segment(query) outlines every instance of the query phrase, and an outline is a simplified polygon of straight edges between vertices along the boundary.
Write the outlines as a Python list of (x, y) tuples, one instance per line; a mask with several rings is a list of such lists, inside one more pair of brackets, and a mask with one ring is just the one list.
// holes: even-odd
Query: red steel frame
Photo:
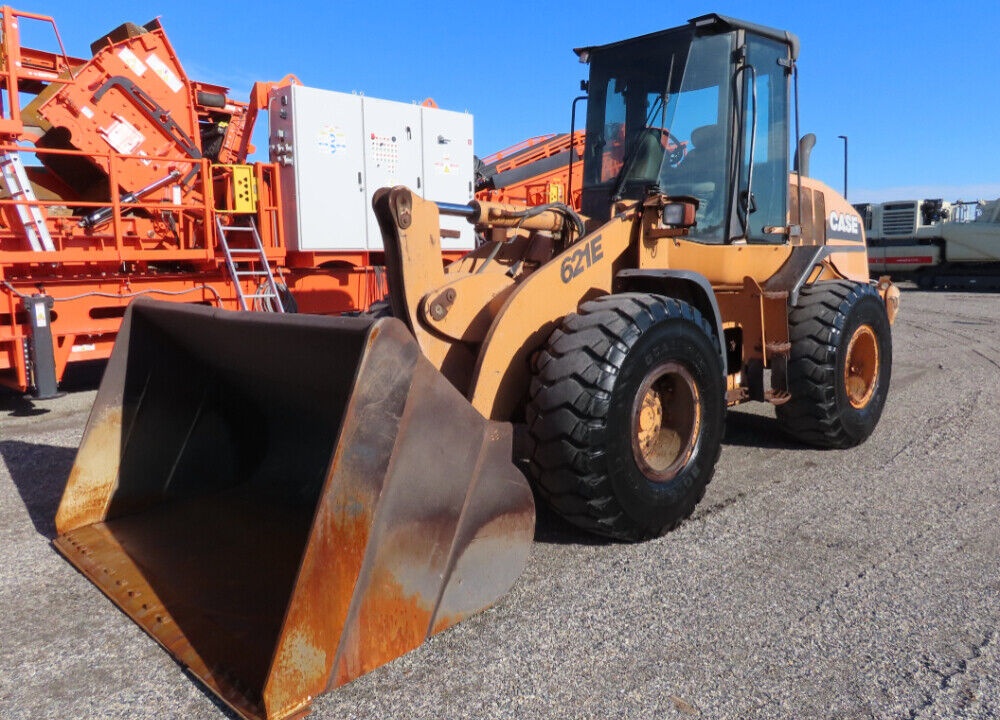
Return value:
[[(156, 20), (140, 42), (153, 44), (185, 90), (160, 97), (168, 119), (152, 118), (148, 136), (168, 146), (171, 132), (155, 134), (174, 121), (174, 136), (201, 144), (197, 124), (211, 113), (223, 113), (225, 136), (214, 162), (167, 148), (164, 155), (121, 153), (98, 136), (106, 131), (74, 127), (72, 147), (39, 146), (45, 130), (34, 124), (41, 106), (60, 92), (59, 103), (50, 103), (48, 117), (57, 116), (56, 126), (85, 122), (80, 107), (95, 108), (92, 79), (122, 78), (129, 71), (121, 50), (134, 41), (117, 35), (103, 42), (112, 49), (91, 61), (67, 56), (52, 17), (0, 7), (0, 152), (19, 156), (34, 190), (34, 199), (0, 194), (0, 385), (23, 392), (32, 388), (31, 326), (24, 300), (39, 293), (54, 299), (49, 321), (53, 336), (55, 373), (59, 381), (70, 363), (108, 358), (127, 304), (138, 295), (238, 310), (238, 296), (216, 236), (216, 217), (253, 216), (274, 275), (291, 291), (300, 312), (331, 314), (361, 310), (385, 295), (382, 252), (287, 253), (277, 166), (269, 163), (251, 164), (257, 198), (250, 211), (236, 202), (233, 191), (233, 165), (243, 164), (252, 147), (249, 140), (258, 111), (265, 106), (269, 87), (297, 81), (290, 75), (279, 83), (258, 83), (252, 88), (250, 104), (229, 100), (226, 88), (188, 80)], [(94, 199), (80, 193), (61, 193), (60, 177), (32, 163), (53, 164), (60, 160), (97, 166), (107, 177), (106, 197)], [(60, 51), (50, 52), (20, 46), (20, 26), (25, 20), (50, 24)], [(38, 208), (55, 248), (50, 251), (32, 249), (17, 205)], [(129, 106), (160, 82), (151, 80), (131, 97), (119, 87), (109, 88), (125, 97), (119, 114), (139, 126), (145, 108)], [(183, 178), (127, 202), (121, 194), (149, 185), (151, 160), (161, 178), (168, 170)], [(80, 226), (83, 216), (110, 207), (110, 218), (92, 228)], [(226, 105), (199, 105), (204, 95), (224, 97)], [(35, 96), (34, 108), (26, 115), (20, 99)], [(74, 87), (81, 73), (89, 73), (86, 87)], [(463, 252), (447, 252), (446, 260), (456, 260)], [(254, 290), (243, 280), (244, 295)]]
[[(47, 224), (56, 250), (46, 253), (25, 249), (23, 233), (17, 222), (9, 222), (16, 200), (0, 199), (0, 278), (4, 301), (0, 309), (0, 384), (23, 391), (32, 386), (27, 345), (31, 328), (22, 303), (23, 296), (44, 293), (55, 300), (50, 319), (54, 342), (57, 377), (61, 377), (68, 362), (108, 358), (127, 303), (139, 295), (237, 309), (239, 299), (217, 243), (214, 218), (217, 211), (228, 211), (228, 197), (215, 198), (214, 188), (225, 187), (228, 169), (203, 160), (189, 161), (198, 174), (194, 184), (206, 190), (197, 204), (144, 199), (128, 204), (113, 196), (113, 214), (105, 229), (86, 233), (78, 226), (79, 215), (53, 217), (53, 209), (64, 205), (64, 201), (38, 200), (33, 204), (48, 211)], [(277, 167), (270, 164), (253, 165), (259, 195), (254, 217), (269, 261), (280, 267), (286, 255), (279, 233), (282, 226)], [(113, 180), (128, 161), (141, 161), (141, 157), (108, 155)], [(74, 201), (74, 210), (101, 209), (105, 203)], [(167, 214), (177, 226), (176, 236), (160, 223)], [(244, 294), (252, 293), (253, 287), (244, 281)]]

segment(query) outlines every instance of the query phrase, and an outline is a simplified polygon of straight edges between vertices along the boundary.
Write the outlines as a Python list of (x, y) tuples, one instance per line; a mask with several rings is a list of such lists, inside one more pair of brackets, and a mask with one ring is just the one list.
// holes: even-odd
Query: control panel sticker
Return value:
[(441, 160), (435, 162), (434, 165), (436, 172), (441, 175), (452, 175), (458, 172), (460, 168), (460, 165), (452, 160), (449, 155), (446, 154), (442, 156)]
[(340, 151), (346, 150), (347, 146), (345, 132), (338, 126), (329, 125), (321, 128), (318, 135), (317, 144), (320, 150), (332, 155), (336, 155)]
[(399, 150), (399, 144), (395, 135), (382, 135), (372, 132), (370, 136), (370, 152), (376, 166), (382, 169), (389, 175), (394, 177), (398, 174)]

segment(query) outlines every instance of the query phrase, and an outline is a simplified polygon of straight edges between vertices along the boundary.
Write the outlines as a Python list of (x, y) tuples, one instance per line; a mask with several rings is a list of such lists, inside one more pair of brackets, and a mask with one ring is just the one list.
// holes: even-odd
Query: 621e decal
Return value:
[(561, 262), (560, 276), (563, 283), (567, 283), (604, 257), (601, 242), (602, 237), (598, 235), (583, 245), (578, 247)]

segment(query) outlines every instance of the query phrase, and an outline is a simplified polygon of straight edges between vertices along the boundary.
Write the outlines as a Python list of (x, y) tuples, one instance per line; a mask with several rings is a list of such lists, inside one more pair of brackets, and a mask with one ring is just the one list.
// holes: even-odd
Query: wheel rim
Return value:
[(870, 326), (863, 325), (856, 329), (849, 342), (844, 369), (844, 385), (848, 400), (854, 408), (860, 409), (865, 407), (873, 395), (877, 382), (879, 367), (879, 353), (877, 340), (874, 332)]
[(668, 482), (685, 466), (694, 453), (702, 419), (699, 389), (693, 377), (685, 367), (675, 362), (666, 362), (647, 374), (637, 393), (632, 410), (631, 425), (632, 450), (636, 463), (645, 476), (654, 482)]

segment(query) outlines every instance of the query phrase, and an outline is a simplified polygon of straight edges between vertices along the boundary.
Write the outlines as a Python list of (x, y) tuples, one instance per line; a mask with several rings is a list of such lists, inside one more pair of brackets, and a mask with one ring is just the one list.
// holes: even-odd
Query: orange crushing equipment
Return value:
[[(3, 8), (0, 81), (6, 91), (0, 114), (0, 227), (0, 384), (21, 391), (33, 388), (38, 398), (52, 396), (69, 362), (108, 358), (127, 303), (140, 295), (227, 308), (251, 307), (281, 309), (288, 296), (271, 271), (283, 261), (278, 179), (273, 164), (245, 165), (248, 104), (229, 99), (226, 88), (189, 80), (158, 19), (143, 26), (125, 24), (94, 42), (90, 60), (68, 56), (52, 18)], [(49, 27), (59, 49), (46, 51), (23, 47), (20, 40), (27, 23)]]
[[(381, 240), (371, 241), (370, 196), (382, 184), (426, 180), (429, 193), (442, 186), (433, 180), (467, 177), (437, 198), (464, 203), (472, 198), (472, 119), (468, 114), (354, 96), (353, 100), (390, 118), (419, 114), (404, 127), (356, 128), (338, 114), (353, 96), (302, 87), (296, 78), (255, 83), (248, 102), (234, 100), (225, 87), (190, 79), (158, 19), (141, 26), (127, 22), (93, 42), (89, 59), (67, 55), (53, 18), (3, 7), (0, 46), (0, 272), (0, 385), (41, 398), (55, 396), (67, 367), (77, 362), (108, 359), (128, 303), (139, 296), (218, 308), (334, 314), (365, 309), (385, 293)], [(462, 116), (452, 145), (441, 145), (409, 130), (423, 127), (423, 117)], [(255, 121), (262, 111), (269, 121), (269, 162), (251, 162)], [(456, 260), (474, 245), (471, 232), (449, 247), (444, 260)], [(336, 176), (354, 184), (349, 194), (322, 193)], [(341, 222), (348, 198), (358, 198), (361, 212), (351, 223)], [(22, 38), (51, 37), (48, 51), (22, 45)]]
[(579, 211), (582, 185), (583, 153), (586, 132), (582, 129), (569, 133), (555, 133), (534, 137), (482, 158), (477, 169), (477, 200), (534, 206), (555, 202), (565, 203)]

